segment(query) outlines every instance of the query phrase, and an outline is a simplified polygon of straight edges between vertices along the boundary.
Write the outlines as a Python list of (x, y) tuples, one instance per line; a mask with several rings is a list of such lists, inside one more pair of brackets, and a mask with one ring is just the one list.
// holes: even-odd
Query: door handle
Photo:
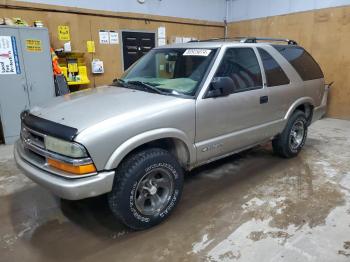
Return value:
[(260, 104), (263, 104), (268, 103), (268, 96), (261, 96), (260, 99)]

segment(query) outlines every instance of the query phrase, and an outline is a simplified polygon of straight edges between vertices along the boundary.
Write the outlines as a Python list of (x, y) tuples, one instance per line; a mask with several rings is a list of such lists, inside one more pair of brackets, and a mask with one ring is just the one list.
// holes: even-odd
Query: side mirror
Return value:
[(210, 85), (210, 88), (208, 93), (206, 97), (211, 98), (218, 97), (227, 96), (233, 93), (234, 91), (234, 84), (233, 80), (229, 77), (214, 77)]

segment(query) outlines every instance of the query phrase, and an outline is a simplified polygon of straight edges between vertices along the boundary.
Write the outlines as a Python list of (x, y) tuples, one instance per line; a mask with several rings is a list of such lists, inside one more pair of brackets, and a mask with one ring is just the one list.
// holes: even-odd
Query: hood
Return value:
[(77, 92), (55, 98), (48, 103), (40, 107), (36, 106), (30, 112), (32, 115), (64, 125), (75, 128), (80, 132), (85, 129), (112, 117), (122, 116), (126, 113), (137, 112), (137, 115), (148, 114), (151, 112), (155, 112), (161, 108), (165, 108), (176, 103), (183, 103), (186, 99), (146, 92), (130, 89), (111, 86), (104, 86)]

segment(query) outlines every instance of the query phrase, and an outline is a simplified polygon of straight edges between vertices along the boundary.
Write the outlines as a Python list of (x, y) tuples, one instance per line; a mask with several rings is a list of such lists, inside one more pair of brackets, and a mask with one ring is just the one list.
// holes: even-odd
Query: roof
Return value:
[(296, 41), (288, 39), (276, 38), (268, 38), (246, 37), (237, 37), (235, 38), (221, 38), (202, 40), (196, 40), (185, 43), (172, 44), (159, 47), (157, 48), (214, 48), (218, 48), (227, 45), (231, 46), (236, 44), (237, 45), (254, 45), (259, 44), (259, 45), (263, 44), (280, 43), (282, 42), (289, 45), (297, 45)]

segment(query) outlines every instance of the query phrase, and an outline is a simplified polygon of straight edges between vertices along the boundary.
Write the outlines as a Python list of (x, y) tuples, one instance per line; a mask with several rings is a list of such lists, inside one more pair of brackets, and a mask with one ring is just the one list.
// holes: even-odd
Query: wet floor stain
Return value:
[(16, 166), (15, 162), (12, 158), (10, 159), (0, 159), (0, 197), (2, 196), (9, 195), (15, 192), (23, 189), (24, 187), (29, 186), (33, 183), (26, 177), (20, 173)]
[(268, 237), (272, 238), (283, 239), (282, 244), (284, 244), (287, 239), (291, 237), (287, 232), (281, 231), (270, 232), (258, 231), (254, 231), (249, 234), (248, 238), (255, 241), (260, 241), (260, 240), (268, 238)]
[(348, 149), (350, 145), (350, 122), (326, 119), (317, 123), (311, 128), (305, 148), (297, 158), (286, 160), (273, 155), (270, 145), (253, 149), (197, 169), (188, 174), (181, 203), (171, 217), (164, 223), (147, 231), (137, 232), (130, 230), (117, 221), (109, 211), (105, 196), (79, 201), (67, 201), (58, 199), (45, 190), (26, 179), (16, 168), (12, 158), (0, 159), (0, 261), (54, 261), (255, 261), (300, 261), (349, 261), (350, 251), (350, 153)]
[(343, 250), (339, 250), (338, 253), (338, 254), (342, 255), (346, 257), (350, 257), (350, 241), (345, 241), (343, 246)]

